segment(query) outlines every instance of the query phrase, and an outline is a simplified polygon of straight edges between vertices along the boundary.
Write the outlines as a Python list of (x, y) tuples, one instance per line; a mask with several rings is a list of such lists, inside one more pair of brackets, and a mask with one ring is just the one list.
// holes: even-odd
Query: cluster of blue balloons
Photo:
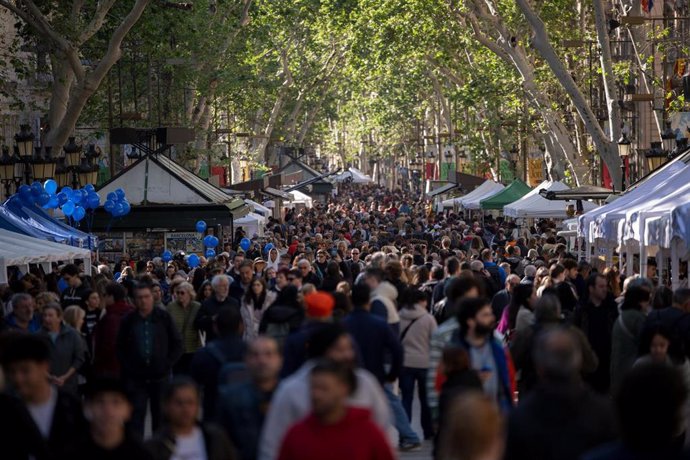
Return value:
[(30, 206), (37, 205), (48, 209), (47, 206), (51, 200), (52, 196), (54, 195), (54, 191), (51, 193), (46, 190), (43, 184), (37, 181), (36, 181), (30, 185), (24, 184), (20, 186), (17, 192), (23, 204)]
[[(65, 216), (70, 217), (77, 222), (81, 221), (85, 217), (87, 209), (96, 209), (100, 204), (100, 198), (92, 184), (87, 184), (84, 188), (74, 190), (68, 186), (63, 187), (55, 196), (57, 201), (57, 205), (62, 211)], [(51, 180), (46, 181), (46, 189), (48, 189), (47, 183)], [(58, 185), (55, 184), (55, 191)]]
[(104, 204), (104, 209), (114, 217), (121, 217), (127, 215), (131, 210), (131, 204), (127, 201), (124, 190), (119, 188), (112, 192), (108, 193), (106, 200)]
[(203, 243), (207, 248), (213, 248), (217, 247), (219, 243), (219, 239), (215, 236), (211, 235), (204, 236)]

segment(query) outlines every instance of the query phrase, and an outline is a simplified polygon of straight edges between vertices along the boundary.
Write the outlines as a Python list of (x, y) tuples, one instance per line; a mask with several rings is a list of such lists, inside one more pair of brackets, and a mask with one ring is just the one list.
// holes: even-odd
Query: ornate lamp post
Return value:
[(618, 141), (618, 152), (621, 159), (621, 167), (622, 187), (622, 191), (624, 191), (626, 187), (626, 159), (630, 156), (631, 146), (631, 142), (629, 138), (628, 139), (627, 134), (624, 130), (623, 133)]

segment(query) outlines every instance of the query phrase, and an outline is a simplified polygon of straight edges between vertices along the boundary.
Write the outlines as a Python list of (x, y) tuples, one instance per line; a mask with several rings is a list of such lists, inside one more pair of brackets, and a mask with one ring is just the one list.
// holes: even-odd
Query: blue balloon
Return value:
[(60, 206), (59, 201), (57, 195), (53, 195), (46, 204), (42, 206), (44, 210), (45, 209), (54, 209)]
[(197, 267), (200, 263), (200, 261), (199, 257), (195, 254), (190, 254), (187, 261), (188, 265), (192, 268), (193, 268)]
[(124, 207), (123, 203), (120, 202), (116, 203), (111, 214), (115, 217), (120, 217), (124, 215)]
[(44, 183), (43, 185), (46, 192), (51, 195), (55, 194), (57, 190), (58, 185), (56, 181), (52, 179), (47, 179)]
[(86, 184), (84, 187), (85, 190), (89, 193), (95, 192), (95, 188), (93, 184)]
[(62, 207), (62, 210), (66, 217), (67, 216), (72, 216), (72, 215), (75, 210), (75, 203), (71, 201), (67, 201)]
[(123, 205), (123, 212), (122, 214), (123, 216), (129, 214), (131, 210), (131, 206), (129, 202), (125, 200), (120, 203)]
[(211, 237), (211, 235), (208, 235), (203, 238), (203, 242), (204, 246), (210, 247)]
[(264, 252), (267, 253), (272, 249), (274, 248), (274, 245), (271, 243), (267, 243), (264, 248)]
[(219, 240), (216, 236), (212, 236), (211, 239), (211, 243), (209, 246), (209, 247), (214, 248), (218, 246), (219, 244)]
[(171, 252), (172, 251), (166, 250), (162, 253), (162, 257), (161, 257), (164, 262), (169, 262), (172, 260), (173, 256)]
[(206, 231), (207, 227), (207, 225), (205, 221), (201, 220), (196, 222), (196, 230), (197, 232), (202, 233)]
[(44, 192), (43, 186), (40, 182), (36, 181), (32, 183), (31, 188), (31, 192), (34, 197), (37, 198)]
[(216, 253), (214, 249), (207, 249), (205, 253), (206, 258), (211, 258), (216, 256)]
[(100, 204), (100, 197), (94, 192), (93, 192), (88, 195), (86, 200), (85, 203), (85, 207), (91, 209), (96, 209)]
[(65, 204), (69, 199), (68, 194), (65, 192), (63, 191), (59, 193), (55, 196), (57, 197), (59, 206), (61, 206)]
[(84, 189), (80, 189), (82, 190), (79, 190), (81, 196), (81, 200), (85, 205), (89, 193)]
[(75, 221), (79, 222), (80, 221), (84, 218), (86, 213), (85, 209), (81, 206), (76, 206), (72, 215), (72, 217)]
[(115, 203), (119, 201), (117, 194), (114, 192), (109, 192), (107, 195), (107, 200), (109, 200)]
[(116, 203), (111, 200), (106, 200), (104, 204), (104, 208), (106, 211), (107, 212), (112, 213), (113, 209), (114, 211), (115, 204)]
[(114, 280), (116, 281), (120, 278), (121, 274), (121, 272), (116, 272), (114, 275)]
[(24, 184), (19, 187), (18, 192), (21, 198), (27, 200), (32, 198), (32, 190), (30, 186), (25, 184)]
[(70, 200), (76, 204), (80, 204), (82, 200), (82, 196), (79, 190), (72, 190), (68, 195)]
[(246, 251), (250, 248), (251, 244), (251, 242), (248, 238), (244, 237), (240, 242), (240, 248), (245, 251)]
[(120, 201), (125, 199), (125, 191), (121, 188), (119, 188), (115, 190), (115, 193)]
[(43, 192), (37, 197), (36, 201), (39, 206), (44, 206), (50, 201), (51, 197), (47, 192)]
[(69, 186), (64, 186), (61, 190), (61, 192), (64, 192), (68, 194), (68, 197), (71, 192), (72, 192), (72, 188)]

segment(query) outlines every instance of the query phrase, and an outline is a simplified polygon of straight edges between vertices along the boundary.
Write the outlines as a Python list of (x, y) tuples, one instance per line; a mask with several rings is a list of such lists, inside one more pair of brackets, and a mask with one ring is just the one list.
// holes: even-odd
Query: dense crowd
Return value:
[[(428, 440), (437, 459), (487, 460), (500, 459), (685, 459), (690, 368), (690, 289), (670, 290), (651, 259), (647, 274), (626, 277), (599, 259), (579, 262), (556, 232), (556, 222), (541, 221), (525, 226), (489, 216), (473, 218), (450, 211), (440, 213), (403, 190), (389, 191), (371, 186), (346, 185), (327, 203), (308, 209), (286, 209), (284, 219), (270, 219), (263, 237), (246, 234), (240, 227), (221, 253), (192, 269), (181, 251), (169, 262), (123, 258), (114, 265), (101, 260), (92, 273), (84, 273), (82, 264), (53, 265), (51, 274), (33, 266), (28, 274), (15, 270), (8, 285), (0, 287), (3, 314), (0, 354), (4, 377), (0, 399), (0, 459), (134, 459), (348, 460), (397, 458), (397, 452), (417, 450)], [(252, 240), (247, 251), (240, 248), (243, 237)]]

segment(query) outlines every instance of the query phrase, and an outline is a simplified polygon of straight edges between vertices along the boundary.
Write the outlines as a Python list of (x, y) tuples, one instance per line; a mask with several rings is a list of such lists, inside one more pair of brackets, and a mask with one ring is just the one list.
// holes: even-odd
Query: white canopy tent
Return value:
[(250, 212), (247, 216), (234, 220), (233, 224), (235, 228), (242, 227), (245, 232), (250, 238), (255, 234), (260, 237), (264, 237), (264, 229), (267, 219), (260, 215), (255, 213)]
[[(559, 181), (554, 182), (546, 181), (519, 200), (504, 207), (504, 215), (509, 217), (518, 218), (545, 218), (566, 219), (568, 216), (566, 210), (568, 201), (554, 200), (549, 200), (539, 195), (539, 191), (544, 189), (554, 191), (569, 190), (567, 185)], [(597, 207), (594, 203), (584, 201), (582, 202), (585, 212), (593, 209)]]
[(365, 184), (372, 183), (373, 179), (358, 169), (354, 167), (350, 167), (348, 170), (334, 177), (335, 182), (344, 182), (351, 178), (353, 183), (360, 184)]
[(463, 197), (459, 198), (460, 205), (464, 208), (472, 210), (476, 209), (480, 209), (480, 201), (486, 199), (490, 198), (501, 192), (505, 188), (502, 184), (488, 180), (476, 189)]
[(312, 198), (305, 194), (297, 190), (293, 190), (295, 191), (287, 192), (293, 197), (293, 201), (290, 203), (293, 205), (301, 204), (308, 208), (313, 208), (313, 202)]
[(250, 199), (244, 199), (245, 203), (250, 206), (253, 210), (252, 212), (260, 215), (266, 218), (272, 215), (272, 211), (267, 207), (261, 204)]
[(29, 264), (42, 264), (47, 274), (51, 271), (50, 263), (62, 261), (67, 262), (77, 259), (83, 259), (86, 273), (91, 273), (91, 253), (89, 249), (79, 248), (63, 244), (48, 241), (15, 233), (4, 229), (0, 229), (0, 284), (6, 284), (8, 280), (8, 267), (17, 266), (26, 274), (29, 270)]
[(471, 192), (465, 195), (458, 197), (442, 201), (443, 207), (453, 207), (455, 206), (464, 207), (463, 203), (466, 201), (468, 202), (476, 200), (478, 202), (482, 199), (492, 196), (505, 188), (503, 185), (491, 180), (487, 180)]

